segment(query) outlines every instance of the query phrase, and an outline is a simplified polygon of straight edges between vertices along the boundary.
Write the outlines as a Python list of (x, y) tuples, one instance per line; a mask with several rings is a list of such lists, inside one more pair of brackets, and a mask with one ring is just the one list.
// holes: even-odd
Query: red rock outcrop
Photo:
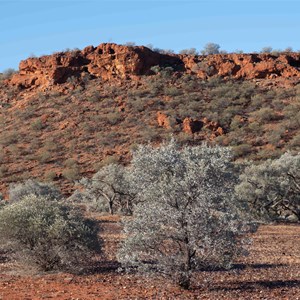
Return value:
[(231, 77), (238, 79), (242, 78), (246, 79), (263, 78), (270, 78), (279, 76), (285, 78), (292, 77), (296, 77), (300, 78), (300, 53), (286, 53), (279, 56), (268, 54), (220, 54), (204, 56), (189, 56), (185, 55), (181, 57), (185, 65), (186, 70), (196, 74), (201, 78), (205, 79), (212, 76)]
[(163, 127), (166, 129), (170, 129), (179, 126), (178, 129), (179, 129), (188, 134), (194, 134), (202, 131), (202, 129), (206, 129), (211, 133), (212, 137), (214, 137), (219, 136), (224, 134), (224, 129), (220, 126), (218, 122), (212, 121), (210, 121), (206, 118), (199, 120), (189, 117), (184, 118), (183, 121), (179, 119), (159, 111), (158, 113), (157, 111), (157, 123), (159, 127)]
[(257, 78), (294, 77), (300, 78), (300, 53), (287, 53), (277, 56), (269, 54), (222, 54), (203, 56), (188, 55), (162, 54), (153, 51), (145, 47), (127, 46), (119, 45), (111, 43), (101, 44), (97, 47), (89, 46), (80, 51), (80, 50), (56, 53), (52, 55), (44, 56), (37, 58), (29, 58), (20, 62), (18, 74), (12, 75), (11, 84), (26, 88), (34, 86), (44, 86), (63, 83), (73, 76), (77, 79), (86, 75), (103, 78), (104, 80), (134, 78), (137, 76), (151, 74), (151, 67), (158, 65), (162, 67), (171, 66), (174, 70), (182, 72), (195, 73), (199, 77), (204, 79), (215, 76), (251, 79)]
[(192, 134), (196, 132), (198, 132), (202, 129), (203, 125), (204, 125), (202, 121), (196, 120), (188, 117), (183, 120), (183, 130), (185, 133)]
[(33, 86), (47, 85), (65, 83), (70, 76), (81, 77), (84, 72), (96, 77), (100, 77), (105, 80), (109, 80), (113, 78), (126, 78), (139, 75), (150, 74), (152, 66), (159, 65), (171, 65), (183, 69), (183, 63), (179, 57), (162, 54), (152, 51), (145, 47), (130, 47), (109, 43), (107, 44), (101, 44), (97, 47), (89, 46), (80, 51), (60, 52), (52, 55), (44, 56), (37, 58), (29, 58), (20, 62), (19, 67), (19, 72), (12, 77), (11, 83), (26, 88)]
[(170, 129), (171, 127), (171, 123), (170, 116), (166, 115), (166, 114), (161, 112), (157, 112), (157, 122), (159, 127), (163, 127), (167, 129)]

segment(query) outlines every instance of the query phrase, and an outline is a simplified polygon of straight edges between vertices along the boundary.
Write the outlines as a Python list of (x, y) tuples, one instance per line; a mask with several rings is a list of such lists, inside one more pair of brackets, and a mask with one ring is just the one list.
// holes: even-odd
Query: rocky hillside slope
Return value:
[(130, 162), (130, 151), (138, 144), (148, 142), (159, 143), (174, 134), (181, 143), (199, 143), (206, 141), (232, 147), (237, 159), (247, 158), (256, 160), (276, 157), (287, 150), (300, 151), (300, 53), (283, 53), (277, 56), (269, 54), (223, 54), (203, 56), (161, 54), (144, 47), (132, 47), (113, 44), (102, 44), (97, 47), (89, 46), (82, 50), (63, 52), (37, 58), (29, 58), (20, 62), (19, 71), (10, 78), (0, 80), (0, 185), (5, 193), (10, 183), (34, 177), (43, 180), (57, 182), (67, 195), (72, 192), (73, 181), (83, 176), (90, 176), (102, 166), (113, 161)]

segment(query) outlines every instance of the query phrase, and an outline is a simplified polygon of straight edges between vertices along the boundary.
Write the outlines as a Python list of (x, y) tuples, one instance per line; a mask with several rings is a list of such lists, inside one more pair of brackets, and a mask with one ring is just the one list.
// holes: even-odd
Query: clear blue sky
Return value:
[(246, 52), (260, 51), (262, 47), (271, 46), (275, 49), (283, 49), (289, 46), (296, 50), (300, 50), (300, 0), (193, 0), (138, 0), (132, 1), (118, 0), (0, 0), (0, 72), (8, 68), (18, 68), (19, 61), (33, 54), (38, 56), (69, 48), (82, 48), (88, 45), (97, 45), (103, 42), (113, 42), (117, 43), (134, 42), (138, 45), (152, 44), (156, 47), (178, 51), (182, 49), (194, 47), (200, 50), (210, 41), (219, 44), (222, 49), (229, 51), (240, 49)]

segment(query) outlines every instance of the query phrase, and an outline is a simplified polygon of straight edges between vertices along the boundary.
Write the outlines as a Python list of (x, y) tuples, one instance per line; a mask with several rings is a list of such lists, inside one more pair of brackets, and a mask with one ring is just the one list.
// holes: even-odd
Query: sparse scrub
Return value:
[(261, 53), (271, 53), (273, 50), (273, 48), (269, 46), (265, 46), (267, 47), (263, 47), (261, 50)]
[(196, 49), (197, 48), (190, 48), (188, 49), (184, 49), (179, 52), (179, 54), (194, 55), (198, 55), (198, 53)]
[(14, 131), (10, 131), (12, 132), (4, 132), (0, 137), (0, 144), (4, 146), (9, 146), (11, 144), (17, 143), (20, 137), (19, 136), (18, 132)]
[(37, 159), (42, 163), (46, 163), (50, 161), (48, 160), (50, 160), (52, 156), (50, 152), (46, 150), (44, 150), (38, 154)]
[(106, 157), (99, 163), (98, 163), (95, 169), (98, 171), (103, 167), (111, 164), (117, 164), (119, 160), (118, 156), (116, 155), (110, 155)]
[(289, 143), (289, 146), (297, 148), (300, 148), (300, 133), (297, 134), (293, 137)]
[(252, 152), (252, 148), (251, 145), (247, 144), (242, 144), (238, 145), (234, 147), (233, 148), (234, 155), (236, 158), (245, 156), (251, 153)]
[(270, 143), (276, 147), (279, 147), (282, 140), (284, 136), (285, 130), (285, 128), (283, 127), (279, 128), (277, 128), (272, 130), (271, 132), (267, 132), (266, 135), (266, 140)]

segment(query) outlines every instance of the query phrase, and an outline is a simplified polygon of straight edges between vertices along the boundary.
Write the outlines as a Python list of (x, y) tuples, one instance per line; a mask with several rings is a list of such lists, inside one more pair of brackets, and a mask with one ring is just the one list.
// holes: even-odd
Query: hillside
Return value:
[(0, 81), (1, 114), (0, 119), (0, 187), (5, 191), (10, 183), (34, 177), (44, 181), (55, 181), (68, 194), (72, 193), (73, 181), (83, 176), (90, 176), (106, 163), (116, 160), (125, 163), (130, 162), (130, 152), (137, 144), (149, 142), (158, 143), (174, 134), (181, 143), (200, 143), (204, 141), (233, 147), (236, 158), (257, 160), (275, 157), (288, 150), (300, 151), (300, 53), (282, 53), (277, 56), (269, 54), (221, 54), (204, 56), (161, 54), (144, 47), (132, 47), (113, 44), (102, 44), (97, 47), (90, 46), (82, 49), (29, 59), (20, 62), (19, 71), (11, 77)]

